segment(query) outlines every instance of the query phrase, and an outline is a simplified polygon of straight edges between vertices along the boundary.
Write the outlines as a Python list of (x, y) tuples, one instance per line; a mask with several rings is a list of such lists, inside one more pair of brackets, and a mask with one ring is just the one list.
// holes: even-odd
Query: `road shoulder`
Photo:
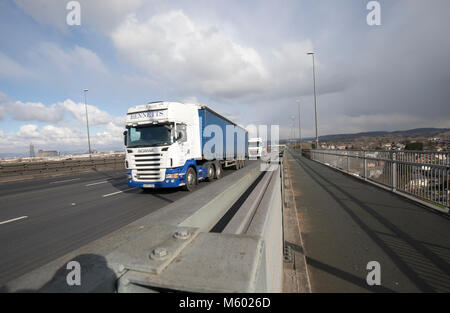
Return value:
[(295, 201), (291, 178), (292, 173), (289, 164), (290, 160), (286, 152), (285, 157), (283, 172), (284, 170), (284, 208), (283, 212), (284, 228), (284, 257), (283, 292), (286, 293), (310, 293), (311, 291), (310, 283), (306, 260), (304, 252), (303, 243), (300, 227), (298, 213)]

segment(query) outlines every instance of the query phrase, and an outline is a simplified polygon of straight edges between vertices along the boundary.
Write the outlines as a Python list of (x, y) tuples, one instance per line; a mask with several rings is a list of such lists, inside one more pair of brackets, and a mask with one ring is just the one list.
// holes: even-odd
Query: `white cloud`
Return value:
[[(104, 125), (110, 123), (114, 118), (107, 112), (102, 110), (95, 106), (87, 104), (88, 112), (89, 124), (93, 126), (98, 125)], [(86, 124), (86, 111), (84, 103), (76, 103), (69, 99), (68, 99), (63, 102), (60, 105), (68, 112), (81, 124)]]
[(0, 52), (0, 80), (4, 79), (7, 81), (17, 80), (21, 83), (38, 83), (53, 87), (57, 84), (59, 86), (70, 86), (79, 85), (81, 82), (93, 85), (99, 82), (106, 82), (114, 78), (100, 58), (96, 53), (89, 49), (79, 46), (68, 47), (64, 48), (54, 42), (40, 42), (42, 43), (36, 44), (34, 48), (24, 52), (25, 56), (20, 62)]
[(274, 91), (281, 92), (286, 96), (286, 93), (307, 93), (311, 91), (310, 87), (312, 78), (311, 63), (311, 59), (305, 53), (314, 49), (310, 40), (306, 40), (303, 42), (291, 42), (282, 44), (278, 50), (272, 50), (272, 54), (273, 60), (270, 64), (271, 68), (272, 87)]
[(115, 117), (112, 122), (113, 125), (120, 127), (123, 129), (126, 122), (126, 120), (125, 116), (121, 116), (119, 117)]
[(1, 52), (0, 53), (0, 78), (15, 79), (31, 78), (34, 76), (32, 72), (9, 57)]
[(253, 48), (240, 45), (234, 41), (223, 32), (214, 27), (204, 27), (192, 22), (182, 11), (170, 11), (172, 12), (154, 16), (141, 24), (135, 16), (130, 16), (111, 34), (113, 42), (121, 56), (137, 66), (142, 68), (155, 78), (176, 85), (179, 89), (191, 90), (205, 94), (232, 97), (238, 95), (262, 91), (267, 83), (268, 73), (259, 54)]
[(18, 121), (30, 121), (53, 122), (57, 122), (61, 121), (64, 117), (65, 109), (58, 104), (54, 104), (47, 106), (41, 103), (28, 102), (24, 103), (20, 101), (15, 101), (13, 102), (9, 102), (5, 107), (5, 111), (14, 119)]
[[(65, 100), (62, 102), (54, 103), (47, 106), (40, 102), (33, 102), (11, 101), (5, 94), (0, 92), (0, 120), (8, 116), (17, 121), (28, 121), (47, 122), (58, 123), (64, 121), (67, 113), (76, 120), (79, 124), (84, 125), (86, 124), (86, 111), (84, 103), (76, 102), (70, 99)], [(118, 127), (123, 127), (125, 124), (125, 117), (115, 117), (93, 105), (88, 104), (89, 125), (94, 126), (103, 126), (112, 125)]]
[[(33, 121), (51, 123), (41, 126), (31, 123), (20, 126), (16, 132), (8, 132), (0, 131), (0, 152), (12, 152), (27, 151), (30, 142), (41, 149), (56, 149), (62, 151), (84, 151), (86, 147), (87, 136), (84, 127), (78, 127), (77, 125), (85, 126), (85, 107), (83, 103), (77, 103), (69, 99), (46, 106), (42, 103), (14, 101), (10, 100), (6, 94), (0, 92), (0, 119), (9, 116), (13, 119), (21, 121)], [(93, 105), (88, 105), (89, 121), (91, 129), (91, 141), (92, 147), (98, 150), (122, 147), (123, 134), (125, 122), (125, 116), (115, 117)], [(77, 123), (71, 123), (74, 119)]]
[(76, 46), (74, 48), (65, 50), (55, 43), (51, 42), (44, 42), (39, 45), (35, 51), (30, 54), (33, 61), (33, 64), (42, 65), (47, 67), (47, 71), (52, 68), (56, 69), (64, 74), (75, 75), (76, 71), (83, 69), (89, 71), (90, 75), (97, 74), (103, 74), (108, 72), (106, 67), (96, 53), (84, 47)]
[[(88, 25), (93, 27), (102, 31), (106, 31), (116, 25), (117, 21), (121, 19), (126, 14), (135, 10), (141, 6), (142, 0), (90, 0), (78, 0), (81, 7), (81, 26)], [(65, 7), (69, 1), (53, 0), (13, 0), (24, 12), (33, 17), (38, 23), (51, 26), (61, 30), (65, 30), (69, 27), (66, 23), (66, 17), (69, 12)]]
[[(30, 102), (12, 101), (5, 94), (0, 92), (0, 119), (10, 116), (13, 119), (19, 121), (28, 121), (49, 122), (56, 123), (64, 121), (67, 113), (77, 121), (80, 125), (85, 125), (86, 121), (86, 111), (84, 103), (77, 103), (70, 99), (66, 99), (65, 101), (56, 103), (46, 106), (45, 104), (38, 102)], [(87, 104), (88, 109), (89, 123), (92, 126), (105, 126), (110, 124), (115, 126), (122, 127), (125, 123), (125, 117), (115, 117), (93, 105)]]
[(195, 96), (189, 96), (184, 98), (180, 101), (183, 103), (186, 103), (199, 104), (198, 98)]
[(6, 117), (7, 115), (5, 108), (2, 106), (0, 106), (0, 121)]
[[(52, 125), (47, 125), (40, 127), (33, 124), (28, 124), (20, 127), (17, 132), (4, 133), (3, 131), (0, 131), (0, 153), (26, 151), (32, 141), (36, 149), (55, 149), (59, 151), (82, 151), (87, 150), (87, 138), (85, 133), (79, 129), (67, 127), (60, 127)], [(120, 148), (122, 145), (122, 135), (110, 131), (102, 131), (91, 135), (91, 147), (98, 150), (114, 148)]]
[(28, 124), (20, 127), (19, 131), (17, 132), (17, 136), (29, 139), (34, 138), (39, 138), (40, 136), (39, 132), (38, 131), (38, 125)]
[(4, 93), (0, 91), (0, 104), (1, 104), (8, 101), (9, 99), (9, 97)]
[(6, 109), (4, 105), (9, 101), (9, 100), (6, 94), (5, 94), (0, 91), (0, 121), (6, 117), (7, 115)]
[(31, 16), (38, 22), (45, 25), (49, 25), (56, 26), (61, 28), (64, 27), (65, 21), (66, 19), (63, 17), (67, 14), (65, 7), (67, 2), (63, 1), (53, 0), (13, 0), (23, 11)]
[(44, 125), (40, 130), (40, 135), (44, 138), (48, 138), (56, 141), (60, 143), (69, 143), (76, 142), (86, 136), (78, 129), (73, 129), (66, 127), (57, 127), (53, 125)]
[[(237, 97), (250, 96), (256, 99), (308, 94), (312, 94), (312, 66), (311, 57), (305, 54), (314, 48), (310, 40), (286, 42), (277, 47), (266, 47), (258, 49), (239, 43), (222, 30), (214, 26), (204, 26), (194, 21), (182, 11), (178, 10), (152, 16), (146, 20), (141, 21), (134, 15), (129, 15), (124, 22), (112, 32), (111, 37), (120, 56), (141, 70), (154, 80), (158, 80), (161, 85), (169, 86), (185, 95), (200, 95), (213, 96), (220, 99), (232, 99)], [(335, 70), (323, 66), (322, 71), (328, 74), (321, 78), (320, 93), (335, 92), (346, 88), (347, 77), (336, 77)]]

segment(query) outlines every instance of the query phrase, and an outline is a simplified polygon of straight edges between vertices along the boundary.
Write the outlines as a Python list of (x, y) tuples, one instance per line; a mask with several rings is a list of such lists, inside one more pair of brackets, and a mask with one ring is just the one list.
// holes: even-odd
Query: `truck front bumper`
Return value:
[(137, 187), (138, 188), (147, 188), (151, 189), (166, 188), (174, 188), (182, 186), (186, 185), (185, 184), (184, 179), (174, 178), (172, 179), (165, 179), (164, 181), (156, 182), (139, 182), (135, 181), (132, 179), (128, 179), (128, 187), (133, 188)]
[(133, 188), (137, 187), (138, 188), (147, 188), (151, 189), (166, 188), (174, 188), (182, 186), (186, 185), (184, 175), (180, 178), (167, 178), (162, 181), (158, 182), (148, 182), (136, 181), (132, 179), (134, 178), (130, 178), (130, 173), (127, 180), (128, 186), (128, 187)]
[[(135, 175), (132, 175), (132, 170), (128, 170), (128, 174), (127, 181), (129, 187), (134, 188), (146, 188), (150, 189), (167, 188), (174, 188), (186, 185), (185, 184), (185, 171), (183, 172), (184, 167), (179, 167), (177, 168), (172, 168), (166, 169), (165, 174), (166, 178), (162, 181), (157, 182), (153, 182), (137, 181), (133, 179)], [(177, 178), (172, 178), (174, 175)], [(172, 177), (166, 177), (171, 175)]]

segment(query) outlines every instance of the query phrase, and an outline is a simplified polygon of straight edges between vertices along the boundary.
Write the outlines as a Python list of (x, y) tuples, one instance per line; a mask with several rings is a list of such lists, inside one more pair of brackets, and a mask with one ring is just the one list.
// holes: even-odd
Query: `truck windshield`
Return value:
[(159, 146), (168, 145), (172, 144), (172, 132), (173, 126), (170, 124), (166, 124), (162, 125), (149, 125), (134, 127), (129, 127), (127, 134), (127, 147), (130, 148), (140, 147)]

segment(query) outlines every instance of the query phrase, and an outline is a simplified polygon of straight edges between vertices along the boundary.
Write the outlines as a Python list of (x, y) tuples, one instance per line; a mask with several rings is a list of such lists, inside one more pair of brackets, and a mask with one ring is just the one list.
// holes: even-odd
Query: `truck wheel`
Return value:
[(216, 172), (214, 164), (210, 163), (208, 163), (207, 166), (207, 180), (208, 182), (212, 181), (215, 177)]
[(223, 177), (223, 171), (222, 167), (220, 163), (216, 163), (215, 170), (216, 170), (215, 177), (217, 179), (219, 179)]
[(186, 183), (184, 187), (184, 190), (188, 191), (192, 191), (195, 187), (197, 184), (197, 176), (195, 170), (191, 167), (190, 167), (187, 172), (186, 175)]

